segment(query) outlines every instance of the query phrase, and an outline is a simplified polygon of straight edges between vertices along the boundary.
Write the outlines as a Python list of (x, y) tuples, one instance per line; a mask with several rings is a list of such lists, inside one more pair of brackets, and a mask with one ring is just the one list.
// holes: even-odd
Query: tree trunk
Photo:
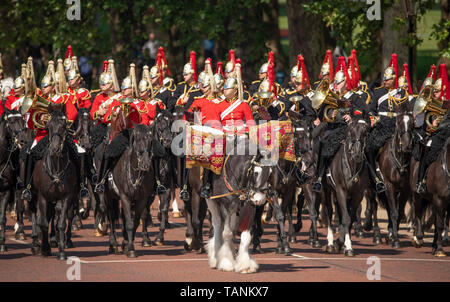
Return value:
[(290, 67), (296, 64), (298, 54), (302, 54), (305, 59), (306, 66), (311, 83), (313, 83), (318, 77), (327, 47), (327, 42), (326, 38), (327, 32), (325, 25), (318, 16), (312, 16), (306, 13), (302, 7), (303, 2), (304, 4), (308, 0), (287, 0), (286, 2), (288, 19), (290, 50), (289, 56), (290, 60)]
[(279, 26), (279, 7), (278, 0), (270, 0), (266, 10), (264, 12), (263, 17), (263, 21), (266, 22), (269, 29), (269, 38), (266, 44), (274, 53), (276, 61), (280, 61), (285, 68), (289, 68), (289, 61), (286, 54), (284, 53), (281, 42), (281, 38)]

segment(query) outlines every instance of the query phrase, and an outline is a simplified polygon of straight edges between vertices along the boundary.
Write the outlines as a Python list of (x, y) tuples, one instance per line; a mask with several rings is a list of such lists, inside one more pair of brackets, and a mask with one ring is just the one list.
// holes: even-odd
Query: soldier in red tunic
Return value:
[(91, 96), (88, 90), (84, 88), (81, 88), (81, 86), (83, 79), (80, 74), (78, 67), (77, 59), (74, 55), (72, 58), (72, 66), (68, 73), (67, 77), (68, 83), (68, 87), (67, 91), (72, 97), (72, 102), (75, 104), (76, 108), (85, 108), (90, 109), (91, 105)]

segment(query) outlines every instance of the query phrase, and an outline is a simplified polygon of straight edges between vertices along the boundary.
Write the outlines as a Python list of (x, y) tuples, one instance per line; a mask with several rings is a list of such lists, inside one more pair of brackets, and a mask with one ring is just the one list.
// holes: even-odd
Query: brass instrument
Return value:
[(300, 112), (300, 101), (305, 97), (301, 96), (297, 95), (297, 96), (290, 97), (289, 100), (290, 102), (294, 103), (295, 107), (295, 111), (298, 112)]
[(315, 93), (311, 100), (312, 106), (313, 108), (317, 110), (324, 102), (329, 105), (335, 108), (338, 108), (338, 102), (340, 98), (338, 94), (329, 89), (330, 84), (330, 80), (328, 78), (324, 78), (320, 83), (315, 91)]
[(413, 110), (413, 114), (416, 116), (422, 112), (423, 112), (427, 105), (431, 102), (433, 94), (432, 89), (433, 91), (433, 88), (431, 84), (430, 85), (426, 85), (420, 92), (415, 102)]
[(437, 120), (437, 124), (439, 125), (439, 124), (443, 119), (448, 109), (442, 108), (443, 103), (440, 99), (436, 99), (432, 98), (430, 102), (426, 105), (425, 110), (427, 110), (428, 111), (425, 117), (425, 122), (428, 128), (432, 130), (433, 131), (437, 130), (437, 126), (433, 126), (433, 120)]
[(134, 101), (134, 99), (132, 98), (121, 98), (123, 99), (118, 99), (118, 100), (120, 103), (121, 110), (123, 111), (125, 117), (129, 117), (128, 116), (130, 113), (130, 106)]
[(257, 105), (261, 107), (263, 106), (267, 108), (269, 107), (273, 100), (273, 92), (267, 91), (261, 91), (254, 94), (257, 96), (257, 97), (254, 102), (256, 102)]
[[(47, 123), (50, 119), (50, 115), (48, 111), (48, 107), (51, 103), (51, 101), (39, 95), (36, 95), (32, 103), (31, 107), (28, 108), (30, 109), (34, 109), (33, 115), (32, 116), (32, 120), (36, 128), (45, 128)], [(21, 110), (23, 113), (22, 109), (24, 104), (26, 100), (24, 100)], [(28, 110), (24, 112), (28, 112)]]

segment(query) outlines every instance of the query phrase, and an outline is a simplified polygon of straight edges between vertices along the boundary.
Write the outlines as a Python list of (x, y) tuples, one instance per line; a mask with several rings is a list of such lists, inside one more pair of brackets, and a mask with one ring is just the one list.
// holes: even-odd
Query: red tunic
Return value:
[[(103, 123), (108, 124), (111, 122), (112, 113), (114, 112), (118, 113), (121, 109), (121, 104), (118, 100), (125, 97), (123, 97), (122, 95), (118, 98), (113, 100), (113, 101), (109, 107), (108, 112), (104, 115), (103, 119)], [(137, 124), (141, 123), (141, 117), (138, 109), (137, 108), (135, 103), (131, 103), (130, 106), (129, 118), (127, 119), (129, 120), (128, 129), (133, 128), (133, 123)]]
[(208, 124), (210, 126), (217, 129), (221, 127), (220, 121), (219, 104), (224, 101), (216, 98), (212, 99), (208, 99), (207, 97), (199, 97), (194, 100), (191, 106), (188, 110), (190, 112), (201, 112), (201, 119), (202, 125)]
[(97, 115), (97, 111), (99, 110), (100, 106), (103, 106), (109, 108), (109, 107), (116, 98), (120, 97), (120, 93), (118, 93), (112, 96), (111, 97), (104, 93), (101, 93), (96, 96), (93, 102), (90, 112), (91, 119), (95, 121), (96, 120), (99, 124), (103, 123), (103, 118)]
[(223, 128), (225, 132), (242, 135), (244, 131), (248, 132), (248, 127), (255, 125), (252, 113), (248, 103), (242, 102), (238, 105), (230, 112), (225, 115), (225, 111), (234, 104), (239, 101), (236, 98), (231, 101), (227, 100), (226, 99), (218, 104), (218, 113), (220, 117), (222, 122)]
[(159, 100), (152, 100), (148, 99), (150, 100), (139, 100), (139, 102), (135, 103), (135, 105), (139, 112), (141, 117), (141, 124), (150, 125), (153, 121), (155, 119), (157, 107), (158, 107), (162, 110), (166, 109), (166, 108), (163, 102)]
[(69, 87), (67, 91), (73, 98), (72, 100), (75, 105), (79, 108), (90, 108), (91, 106), (91, 96), (88, 90), (83, 88), (75, 89), (75, 90)]
[(5, 108), (9, 110), (17, 110), (17, 112), (20, 108), (24, 99), (24, 95), (19, 96), (15, 96), (14, 94), (8, 96), (5, 102)]

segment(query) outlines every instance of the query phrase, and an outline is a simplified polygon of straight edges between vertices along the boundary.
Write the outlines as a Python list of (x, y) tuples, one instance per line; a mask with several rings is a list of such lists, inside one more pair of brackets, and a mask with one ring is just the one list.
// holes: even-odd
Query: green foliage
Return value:
[(433, 27), (433, 31), (431, 35), (434, 38), (440, 43), (442, 48), (439, 55), (445, 58), (450, 58), (450, 43), (448, 43), (450, 36), (450, 20), (441, 20), (438, 24), (434, 24)]

